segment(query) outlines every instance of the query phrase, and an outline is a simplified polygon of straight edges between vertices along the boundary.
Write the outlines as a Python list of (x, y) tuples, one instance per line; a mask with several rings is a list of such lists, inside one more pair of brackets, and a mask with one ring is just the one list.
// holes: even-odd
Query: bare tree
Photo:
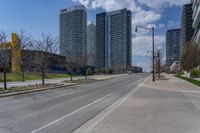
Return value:
[(67, 55), (66, 56), (66, 64), (65, 64), (67, 71), (70, 76), (70, 80), (73, 81), (73, 77), (79, 68), (78, 62), (80, 61), (80, 58), (73, 57), (73, 56), (72, 52), (67, 49), (63, 50), (66, 51)]
[(66, 52), (67, 54), (65, 64), (64, 64), (66, 68), (67, 74), (71, 75), (70, 76), (70, 81), (73, 81), (73, 77), (74, 73), (75, 65), (72, 60), (72, 55), (70, 53), (72, 52), (70, 52), (66, 49), (64, 50), (68, 52)]
[(89, 55), (85, 55), (81, 56), (78, 58), (79, 62), (78, 60), (80, 66), (84, 71), (85, 80), (87, 80), (88, 72), (89, 74), (89, 68), (87, 64), (88, 63), (88, 59)]
[(12, 48), (10, 43), (7, 43), (7, 38), (6, 33), (2, 31), (0, 34), (0, 66), (2, 66), (3, 70), (3, 76), (4, 86), (4, 90), (7, 90), (7, 77), (6, 79), (7, 75), (7, 71), (8, 69), (11, 56), (11, 52), (8, 50)]
[(190, 70), (195, 68), (200, 65), (199, 58), (200, 57), (199, 53), (200, 55), (199, 50), (200, 52), (199, 47), (197, 44), (190, 43), (192, 44), (187, 45), (187, 46), (182, 55), (181, 60), (181, 65), (182, 69), (189, 71)]
[(29, 65), (28, 64), (27, 65), (25, 60), (27, 60), (27, 58), (25, 54), (25, 50), (30, 49), (34, 48), (33, 47), (33, 42), (31, 36), (32, 35), (27, 35), (25, 31), (23, 30), (22, 30), (17, 34), (19, 38), (19, 40), (20, 40), (18, 45), (19, 47), (20, 50), (21, 48), (21, 57), (20, 61), (22, 76), (22, 80), (24, 83), (25, 79), (25, 66)]
[(196, 61), (198, 65), (199, 69), (200, 69), (200, 46), (196, 44), (197, 46), (197, 54)]
[(76, 64), (74, 63), (73, 62), (72, 57), (69, 55), (67, 55), (66, 58), (66, 65), (65, 63), (67, 71), (70, 76), (70, 80), (73, 81), (73, 78), (74, 72), (76, 68)]
[(36, 63), (37, 67), (41, 70), (42, 78), (42, 85), (45, 85), (45, 79), (46, 73), (50, 59), (52, 55), (52, 54), (57, 52), (58, 44), (58, 39), (53, 37), (50, 35), (42, 34), (42, 39), (38, 41), (35, 41), (34, 48), (36, 52), (35, 59), (36, 57)]

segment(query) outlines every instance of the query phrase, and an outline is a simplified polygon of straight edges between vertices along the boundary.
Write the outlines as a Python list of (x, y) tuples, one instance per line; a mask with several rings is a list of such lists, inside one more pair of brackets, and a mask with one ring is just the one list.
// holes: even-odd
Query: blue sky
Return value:
[[(0, 0), (0, 29), (10, 34), (12, 32), (17, 32), (22, 29), (33, 36), (36, 39), (40, 38), (41, 34), (44, 33), (52, 34), (54, 36), (59, 36), (59, 10), (65, 8), (69, 7), (74, 5), (81, 4), (85, 5), (88, 9), (88, 21), (95, 21), (95, 14), (101, 12), (106, 11), (110, 11), (119, 9), (123, 8), (127, 8), (131, 10), (133, 15), (133, 27), (136, 25), (140, 25), (149, 27), (154, 26), (156, 27), (156, 47), (165, 49), (165, 33), (167, 29), (176, 28), (180, 26), (180, 21), (181, 15), (182, 5), (190, 2), (190, 0)], [(148, 57), (147, 51), (151, 49), (151, 34), (145, 31), (141, 30), (137, 33), (135, 33), (133, 28), (133, 64), (136, 65), (140, 65), (149, 69), (151, 65), (150, 57)]]

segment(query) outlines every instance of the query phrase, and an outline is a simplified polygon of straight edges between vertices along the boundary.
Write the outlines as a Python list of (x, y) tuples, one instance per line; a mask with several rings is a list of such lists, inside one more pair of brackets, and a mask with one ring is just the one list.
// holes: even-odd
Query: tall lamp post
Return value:
[(150, 28), (145, 27), (141, 26), (136, 26), (135, 31), (136, 33), (138, 30), (138, 28), (141, 28), (152, 32), (152, 65), (153, 69), (152, 74), (152, 81), (155, 82), (155, 72), (154, 59), (155, 55), (154, 57), (154, 31), (155, 31), (154, 27)]

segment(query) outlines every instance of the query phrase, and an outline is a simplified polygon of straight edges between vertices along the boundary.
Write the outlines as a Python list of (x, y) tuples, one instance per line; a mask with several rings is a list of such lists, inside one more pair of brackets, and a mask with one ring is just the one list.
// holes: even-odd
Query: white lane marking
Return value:
[(147, 77), (146, 79), (135, 88), (133, 88), (133, 90), (118, 100), (110, 106), (105, 110), (98, 115), (94, 118), (89, 121), (84, 125), (83, 125), (72, 133), (91, 133), (92, 130), (101, 122), (116, 109), (121, 105), (133, 94), (140, 88), (141, 88), (148, 79)]
[[(3, 110), (1, 109), (0, 113), (1, 112), (3, 112), (13, 110), (24, 107), (30, 104), (37, 104), (43, 102), (44, 102), (55, 99), (61, 97), (68, 96), (79, 93), (89, 90), (90, 89), (86, 89), (84, 90), (79, 90), (71, 92), (66, 91), (68, 92), (62, 92), (65, 94), (58, 94), (57, 96), (51, 97), (49, 97), (53, 95), (48, 95), (48, 94), (44, 96), (49, 96), (44, 98), (45, 99), (40, 99), (39, 97), (38, 101), (30, 101), (30, 103), (21, 104), (23, 105), (19, 107), (20, 106), (12, 108), (8, 109), (10, 108)], [(19, 102), (21, 101), (17, 101), (15, 102)], [(40, 94), (39, 95), (40, 97)]]
[(104, 99), (105, 98), (109, 97), (113, 94), (111, 93), (107, 95), (99, 99), (98, 99), (91, 103), (81, 108), (79, 108), (79, 109), (72, 112), (71, 113), (64, 116), (56, 120), (41, 127), (31, 132), (32, 133), (37, 133), (37, 132), (42, 130), (47, 127), (49, 127), (49, 126), (54, 124), (72, 115), (90, 106)]

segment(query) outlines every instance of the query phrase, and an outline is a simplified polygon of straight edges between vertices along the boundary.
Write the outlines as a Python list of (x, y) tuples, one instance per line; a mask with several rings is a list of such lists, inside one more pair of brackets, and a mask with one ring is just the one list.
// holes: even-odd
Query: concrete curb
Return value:
[(185, 80), (178, 77), (175, 78), (177, 78), (181, 80), (182, 80), (188, 84), (192, 85), (192, 86), (197, 88), (200, 89), (200, 87), (194, 84), (190, 83), (190, 82)]
[(91, 83), (95, 82), (108, 80), (120, 77), (121, 76), (123, 75), (121, 75), (119, 76), (102, 79), (99, 79), (95, 81), (84, 82), (80, 83), (74, 83), (67, 85), (60, 85), (51, 87), (43, 88), (29, 90), (19, 91), (4, 93), (0, 94), (0, 98), (2, 98), (14, 96), (19, 95), (32, 93), (44, 91), (57, 89), (60, 88), (72, 86), (84, 84)]
[(8, 93), (4, 93), (0, 94), (0, 98), (9, 97), (19, 95), (25, 94), (38, 92), (43, 91), (51, 90), (60, 88), (72, 86), (78, 85), (80, 84), (75, 83), (77, 84), (63, 85), (58, 86), (43, 88), (35, 89), (31, 90), (17, 91)]

